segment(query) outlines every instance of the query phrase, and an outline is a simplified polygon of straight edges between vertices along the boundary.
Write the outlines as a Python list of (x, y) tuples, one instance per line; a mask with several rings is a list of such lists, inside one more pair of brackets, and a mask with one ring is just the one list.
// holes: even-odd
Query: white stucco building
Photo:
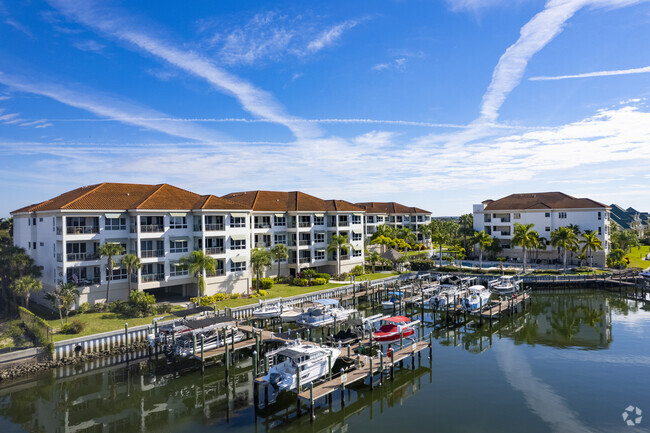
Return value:
[(413, 230), (417, 237), (417, 242), (428, 246), (430, 243), (430, 239), (425, 237), (419, 230), (422, 225), (431, 223), (431, 212), (420, 208), (407, 206), (394, 202), (362, 202), (355, 205), (362, 208), (365, 212), (366, 235), (371, 237), (379, 225), (387, 225), (398, 229), (407, 228)]
[(548, 241), (549, 245), (546, 250), (536, 252), (538, 259), (543, 262), (553, 261), (559, 258), (558, 251), (550, 245), (551, 232), (557, 228), (573, 225), (578, 227), (581, 232), (590, 230), (597, 234), (605, 250), (593, 253), (594, 264), (604, 265), (606, 256), (610, 249), (610, 208), (603, 204), (587, 198), (576, 198), (560, 192), (547, 192), (543, 193), (513, 194), (498, 200), (489, 200), (473, 205), (474, 231), (484, 231), (500, 241), (503, 251), (500, 255), (505, 257), (516, 258), (522, 258), (522, 249), (511, 245), (514, 223), (529, 224), (534, 224), (533, 229)]

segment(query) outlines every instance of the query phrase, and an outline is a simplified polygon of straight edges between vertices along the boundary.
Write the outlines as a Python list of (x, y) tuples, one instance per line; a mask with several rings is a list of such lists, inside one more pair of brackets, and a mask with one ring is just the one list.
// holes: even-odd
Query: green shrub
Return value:
[[(265, 290), (267, 291), (271, 289), (274, 283), (274, 282), (272, 278), (261, 278), (260, 281), (260, 290)], [(253, 279), (252, 284), (253, 289), (257, 289), (257, 279)]]
[(78, 313), (82, 314), (85, 313), (89, 312), (92, 308), (92, 306), (87, 302), (85, 302), (81, 304), (78, 309)]
[(349, 275), (352, 275), (356, 277), (360, 276), (364, 274), (364, 269), (362, 265), (356, 265), (349, 273)]
[(327, 281), (323, 278), (313, 278), (310, 283), (312, 286), (323, 285), (327, 284)]
[(317, 273), (315, 276), (315, 278), (319, 278), (327, 280), (326, 281), (326, 283), (330, 283), (329, 282), (331, 278), (330, 274), (326, 273)]
[(264, 290), (261, 289), (259, 292), (259, 296), (263, 297), (268, 295), (268, 291)]
[(307, 279), (303, 278), (294, 278), (292, 284), (295, 286), (307, 286), (309, 285), (309, 281)]
[(71, 322), (67, 323), (64, 324), (61, 329), (60, 332), (64, 334), (78, 334), (83, 331), (85, 327), (84, 323), (78, 320), (72, 320)]
[(410, 260), (410, 264), (411, 270), (418, 272), (419, 271), (427, 271), (435, 269), (437, 267), (436, 263), (432, 260)]
[(311, 279), (315, 277), (316, 275), (316, 271), (312, 269), (304, 269), (302, 272), (302, 277), (304, 278)]
[(172, 307), (171, 304), (167, 303), (163, 303), (156, 306), (155, 307), (155, 312), (158, 314), (164, 314), (169, 313), (172, 311)]
[(130, 292), (128, 298), (128, 302), (129, 306), (133, 308), (139, 315), (145, 316), (153, 314), (156, 301), (155, 296), (151, 294), (141, 291), (136, 290)]
[(238, 299), (242, 296), (238, 293), (233, 293), (228, 296), (229, 299)]

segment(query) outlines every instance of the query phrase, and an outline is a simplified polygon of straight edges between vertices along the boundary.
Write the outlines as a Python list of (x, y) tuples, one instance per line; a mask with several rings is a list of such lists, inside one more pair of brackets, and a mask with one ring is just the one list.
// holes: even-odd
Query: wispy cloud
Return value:
[(333, 26), (325, 30), (307, 45), (307, 50), (313, 53), (321, 50), (333, 44), (342, 36), (344, 32), (353, 28), (359, 24), (359, 20), (348, 20), (344, 22)]
[(529, 80), (534, 81), (543, 81), (558, 80), (579, 78), (602, 77), (607, 76), (626, 75), (633, 74), (650, 73), (650, 66), (645, 67), (621, 70), (610, 70), (577, 74), (572, 75), (552, 76), (538, 76), (529, 78)]
[[(13, 76), (0, 72), (0, 83), (19, 91), (45, 96), (67, 105), (85, 110), (99, 116), (116, 119), (123, 123), (134, 125), (176, 136), (201, 141), (212, 141), (223, 139), (223, 135), (217, 132), (204, 129), (190, 123), (181, 123), (156, 120), (145, 120), (150, 119), (166, 118), (165, 114), (127, 101), (121, 97), (110, 96), (96, 92), (91, 89), (80, 87), (76, 89), (56, 83), (40, 81), (28, 81), (23, 78)], [(10, 115), (14, 117), (18, 115)]]
[(179, 48), (173, 44), (160, 40), (130, 24), (130, 20), (121, 17), (114, 10), (97, 7), (92, 3), (87, 2), (81, 7), (78, 2), (67, 0), (49, 0), (53, 5), (66, 15), (90, 27), (94, 28), (130, 43), (149, 54), (159, 58), (195, 76), (202, 78), (219, 90), (236, 98), (244, 109), (256, 116), (282, 124), (289, 128), (298, 139), (319, 136), (321, 132), (314, 128), (289, 122), (297, 117), (289, 115), (270, 93), (255, 87), (249, 82), (218, 67), (205, 57), (197, 53)]
[(105, 46), (93, 40), (85, 40), (83, 41), (76, 42), (75, 41), (74, 46), (80, 50), (85, 51), (98, 52), (102, 51), (105, 47)]
[(510, 3), (517, 3), (523, 0), (445, 0), (451, 10), (456, 11), (473, 12), (475, 13), (481, 10), (496, 6), (502, 6), (506, 5)]
[(407, 70), (406, 69), (407, 58), (401, 57), (402, 58), (397, 58), (390, 62), (375, 64), (370, 68), (375, 71), (380, 71), (388, 69), (395, 69), (401, 71)]
[(12, 27), (30, 38), (34, 38), (34, 37), (31, 31), (24, 25), (14, 19), (11, 18), (7, 18), (4, 22), (8, 25)]

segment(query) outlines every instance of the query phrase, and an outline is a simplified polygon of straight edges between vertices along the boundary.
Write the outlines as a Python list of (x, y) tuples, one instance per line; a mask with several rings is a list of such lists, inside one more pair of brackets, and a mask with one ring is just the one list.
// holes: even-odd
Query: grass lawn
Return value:
[(644, 269), (650, 267), (650, 262), (642, 259), (650, 252), (650, 246), (645, 246), (641, 245), (640, 247), (633, 247), (630, 253), (624, 256), (630, 260), (629, 267), (636, 267)]
[(297, 295), (339, 287), (348, 284), (336, 283), (329, 283), (324, 285), (303, 287), (296, 286), (285, 284), (274, 284), (271, 290), (269, 290), (267, 296), (256, 298), (248, 298), (230, 299), (217, 303), (217, 309), (223, 309), (224, 307), (233, 308), (245, 305), (255, 304), (259, 302), (259, 300), (272, 299), (280, 297), (285, 298)]
[(19, 319), (0, 319), (0, 349), (33, 347), (33, 343), (30, 338), (27, 337), (24, 330), (21, 326), (23, 322)]
[(397, 272), (390, 272), (388, 273), (371, 273), (365, 274), (359, 277), (357, 277), (357, 282), (362, 281), (366, 279), (371, 280), (376, 280), (378, 279), (391, 277), (397, 275), (401, 274)]

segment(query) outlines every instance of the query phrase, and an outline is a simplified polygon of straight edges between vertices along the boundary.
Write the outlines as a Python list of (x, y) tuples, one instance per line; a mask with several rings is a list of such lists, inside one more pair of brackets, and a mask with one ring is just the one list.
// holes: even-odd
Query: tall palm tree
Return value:
[(36, 278), (31, 275), (26, 275), (15, 280), (12, 286), (12, 290), (15, 295), (23, 298), (24, 302), (24, 305), (27, 309), (29, 306), (29, 301), (31, 294), (42, 290), (42, 282)]
[(65, 313), (67, 323), (70, 310), (77, 300), (80, 294), (74, 283), (70, 282), (63, 284), (59, 287), (60, 299), (60, 303), (62, 308)]
[(286, 260), (289, 256), (287, 247), (283, 244), (276, 244), (270, 251), (272, 258), (277, 261), (278, 268), (277, 277), (278, 282), (280, 278), (280, 271), (281, 261)]
[(403, 228), (398, 231), (398, 238), (402, 239), (407, 244), (407, 248), (406, 249), (408, 255), (408, 249), (409, 246), (417, 241), (417, 237), (415, 233), (411, 229), (407, 228)]
[(602, 244), (596, 233), (590, 230), (586, 230), (582, 235), (583, 245), (581, 252), (585, 253), (585, 251), (590, 262), (590, 266), (593, 267), (593, 261), (592, 252), (603, 250)]
[(537, 237), (536, 244), (534, 248), (535, 250), (535, 260), (538, 260), (539, 256), (539, 251), (546, 250), (547, 248), (548, 240), (544, 237), (538, 234)]
[(535, 226), (531, 223), (527, 224), (514, 223), (512, 242), (513, 245), (522, 247), (523, 251), (523, 272), (526, 273), (527, 257), (527, 251), (532, 248), (535, 248), (538, 244), (538, 240), (539, 234), (535, 231), (531, 229)]
[(262, 272), (272, 265), (272, 257), (271, 253), (267, 250), (262, 248), (256, 248), (251, 251), (251, 269), (256, 276), (256, 291), (259, 295), (259, 290), (260, 280)]
[(433, 220), (431, 223), (431, 228), (432, 232), (431, 237), (432, 242), (438, 244), (439, 248), (439, 266), (442, 267), (442, 250), (443, 244), (447, 241), (449, 237), (444, 225), (441, 220)]
[(126, 254), (121, 258), (121, 263), (125, 268), (127, 272), (128, 276), (129, 284), (129, 293), (132, 289), (132, 274), (137, 270), (142, 268), (142, 264), (139, 258), (134, 254)]
[(567, 271), (567, 255), (568, 251), (573, 251), (577, 249), (578, 245), (578, 237), (572, 229), (568, 227), (561, 227), (551, 232), (551, 244), (555, 247), (557, 247), (563, 250), (563, 257), (564, 273), (568, 272)]
[(376, 245), (381, 245), (382, 247), (382, 253), (385, 252), (387, 247), (396, 245), (396, 243), (394, 239), (387, 236), (381, 235), (371, 240), (371, 244)]
[(418, 231), (421, 233), (424, 238), (428, 240), (429, 245), (431, 253), (431, 256), (433, 256), (433, 242), (431, 242), (432, 230), (432, 226), (429, 224), (424, 224), (419, 227)]
[(372, 268), (372, 273), (375, 273), (375, 269), (376, 263), (380, 262), (381, 257), (379, 253), (377, 251), (373, 251), (373, 252), (366, 255), (366, 260), (371, 264)]
[(205, 285), (204, 272), (216, 272), (216, 264), (215, 259), (207, 255), (201, 250), (193, 250), (188, 256), (184, 256), (179, 259), (181, 266), (187, 269), (191, 275), (195, 276), (197, 280), (197, 304), (200, 305), (200, 299), (205, 291)]
[[(58, 288), (54, 290), (45, 293), (44, 298), (49, 301), (53, 308), (57, 309), (59, 314), (61, 326), (63, 326), (62, 306), (61, 299), (61, 294)], [(70, 283), (65, 283), (68, 284)]]
[(110, 285), (112, 280), (112, 272), (115, 266), (114, 257), (120, 255), (125, 251), (121, 244), (112, 242), (106, 242), (98, 248), (98, 253), (100, 257), (107, 257), (107, 278), (106, 303), (110, 303), (109, 302)]
[(494, 242), (493, 238), (483, 230), (480, 232), (475, 232), (473, 240), (474, 243), (479, 245), (479, 265), (482, 270), (482, 261), (483, 253), (484, 249), (488, 248)]
[(473, 214), (463, 214), (459, 219), (459, 233), (463, 238), (463, 248), (467, 251), (467, 239), (473, 236), (474, 232), (473, 223)]
[(354, 247), (349, 243), (346, 235), (333, 235), (329, 245), (328, 244), (327, 251), (329, 253), (335, 251), (337, 256), (337, 274), (340, 275), (340, 252), (342, 251), (347, 252)]
[(384, 224), (377, 226), (376, 230), (372, 235), (371, 240), (373, 240), (377, 238), (377, 237), (384, 236), (390, 238), (391, 238), (395, 237), (396, 233), (396, 232), (395, 228), (385, 224)]

